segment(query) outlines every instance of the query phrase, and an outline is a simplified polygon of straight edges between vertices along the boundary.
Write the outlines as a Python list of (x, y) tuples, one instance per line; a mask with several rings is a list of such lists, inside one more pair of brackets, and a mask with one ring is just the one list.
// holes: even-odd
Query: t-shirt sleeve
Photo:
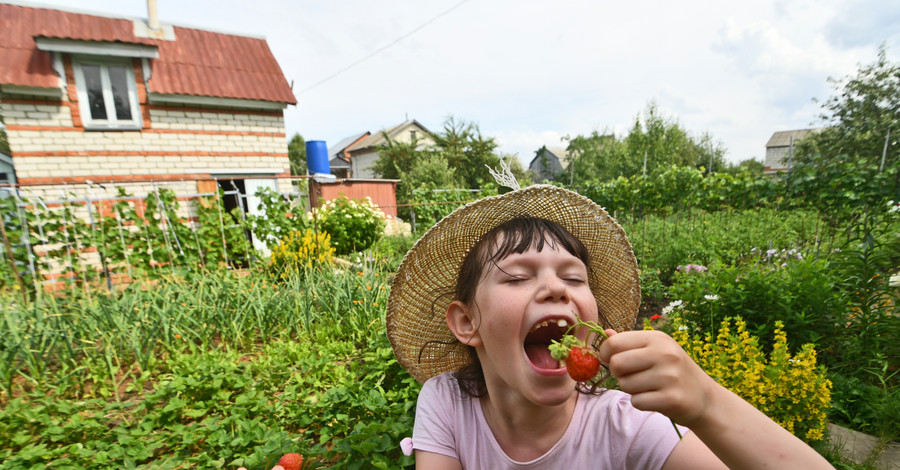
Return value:
[(450, 387), (455, 385), (447, 376), (438, 376), (426, 381), (417, 398), (416, 412), (413, 431), (413, 449), (435, 453), (459, 459), (455, 434), (455, 424), (453, 418), (453, 408), (456, 402)]

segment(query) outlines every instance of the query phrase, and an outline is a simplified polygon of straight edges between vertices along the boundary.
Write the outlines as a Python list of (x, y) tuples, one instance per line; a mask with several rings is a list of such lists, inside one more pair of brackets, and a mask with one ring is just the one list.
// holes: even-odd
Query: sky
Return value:
[[(859, 65), (875, 62), (879, 45), (885, 44), (890, 61), (900, 62), (900, 0), (755, 0), (751, 2), (658, 1), (602, 2), (591, 0), (315, 0), (156, 0), (160, 22), (266, 38), (299, 103), (284, 110), (287, 138), (299, 133), (307, 140), (325, 140), (329, 146), (348, 136), (368, 131), (374, 133), (413, 118), (432, 131), (440, 131), (448, 117), (477, 125), (483, 135), (495, 138), (502, 155), (517, 155), (526, 166), (540, 146), (566, 147), (565, 138), (597, 132), (624, 136), (651, 102), (666, 117), (698, 137), (707, 132), (725, 149), (727, 162), (764, 158), (766, 141), (777, 131), (822, 126), (820, 102), (836, 93), (828, 78), (840, 79), (856, 74)], [(42, 4), (146, 19), (147, 0), (43, 0)]]

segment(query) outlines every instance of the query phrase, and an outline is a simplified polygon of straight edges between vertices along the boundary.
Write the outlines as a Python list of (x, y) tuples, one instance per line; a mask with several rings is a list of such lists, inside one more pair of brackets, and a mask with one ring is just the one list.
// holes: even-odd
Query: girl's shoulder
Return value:
[(428, 379), (423, 385), (418, 397), (418, 401), (424, 401), (428, 402), (433, 401), (452, 403), (465, 403), (474, 399), (461, 389), (457, 380), (452, 372), (447, 372)]
[(460, 393), (461, 390), (457, 380), (454, 376), (453, 372), (445, 372), (428, 379), (423, 385), (421, 393), (439, 393), (444, 394), (450, 392)]

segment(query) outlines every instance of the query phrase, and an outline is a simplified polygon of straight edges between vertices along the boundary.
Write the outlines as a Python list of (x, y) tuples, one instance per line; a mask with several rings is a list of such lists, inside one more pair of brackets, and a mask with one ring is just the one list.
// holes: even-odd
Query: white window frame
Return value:
[[(84, 128), (90, 130), (140, 130), (142, 126), (141, 110), (138, 102), (136, 84), (132, 63), (132, 59), (111, 59), (73, 56), (72, 60), (81, 117)], [(95, 119), (91, 118), (90, 105), (85, 80), (82, 68), (83, 64), (90, 65), (96, 65), (101, 67), (101, 80), (103, 91), (104, 103), (106, 107), (107, 119)], [(126, 72), (127, 94), (133, 118), (129, 120), (119, 120), (116, 116), (114, 100), (108, 70), (111, 65), (123, 66)]]

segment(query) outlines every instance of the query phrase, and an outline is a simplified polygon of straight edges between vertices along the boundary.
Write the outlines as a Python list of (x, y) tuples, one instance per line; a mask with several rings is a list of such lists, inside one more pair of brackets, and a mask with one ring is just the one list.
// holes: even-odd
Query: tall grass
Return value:
[(264, 272), (209, 271), (184, 277), (172, 276), (150, 283), (136, 283), (118, 292), (69, 290), (60, 295), (45, 295), (26, 303), (12, 293), (0, 293), (0, 302), (4, 315), (0, 329), (0, 389), (7, 399), (19, 391), (51, 387), (58, 394), (117, 396), (122, 382), (152, 373), (162, 357), (176, 351), (222, 348), (228, 350), (247, 350), (276, 339), (297, 338), (325, 327), (346, 329), (360, 343), (374, 330), (380, 331), (387, 289), (383, 274), (368, 272), (345, 272), (323, 269), (288, 273), (277, 277)]

